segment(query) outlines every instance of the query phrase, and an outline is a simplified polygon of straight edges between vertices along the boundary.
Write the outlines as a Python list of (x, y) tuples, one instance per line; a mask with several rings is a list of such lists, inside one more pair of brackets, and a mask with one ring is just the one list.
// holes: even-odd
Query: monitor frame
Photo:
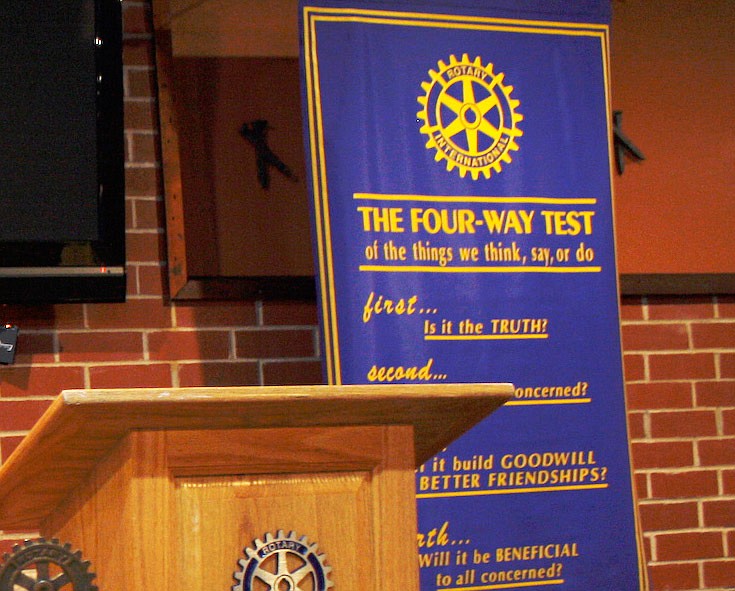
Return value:
[[(122, 49), (122, 8), (119, 0), (94, 0), (95, 22), (94, 72), (90, 72), (90, 76), (95, 76), (96, 112), (88, 115), (96, 117), (97, 225), (97, 237), (93, 239), (84, 238), (77, 240), (73, 237), (59, 240), (0, 240), (0, 304), (26, 304), (80, 302), (122, 302), (126, 297), (124, 143)], [(61, 216), (69, 213), (60, 211)]]

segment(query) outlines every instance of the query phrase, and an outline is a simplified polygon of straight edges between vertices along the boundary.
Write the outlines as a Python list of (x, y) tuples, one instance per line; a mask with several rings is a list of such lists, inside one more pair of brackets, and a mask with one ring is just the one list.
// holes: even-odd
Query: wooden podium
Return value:
[[(414, 469), (512, 396), (511, 384), (445, 384), (441, 385), (264, 387), (64, 391), (0, 470), (0, 530), (34, 532), (69, 543), (91, 561), (99, 591), (228, 591), (237, 581), (232, 577), (248, 559), (247, 548), (255, 555), (271, 537), (301, 540), (314, 549), (334, 591), (418, 591)], [(252, 589), (297, 589), (287, 576), (276, 586), (254, 585)], [(290, 573), (297, 566), (271, 566), (264, 562), (260, 567)], [(297, 588), (320, 589), (307, 581)]]

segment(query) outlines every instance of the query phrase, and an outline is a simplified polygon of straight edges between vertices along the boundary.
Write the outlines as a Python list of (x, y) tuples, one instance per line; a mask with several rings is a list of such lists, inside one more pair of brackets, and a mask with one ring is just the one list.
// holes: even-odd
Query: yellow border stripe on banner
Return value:
[(556, 31), (563, 30), (565, 34), (577, 32), (584, 34), (591, 34), (595, 32), (607, 33), (609, 27), (604, 24), (596, 24), (587, 22), (581, 23), (562, 21), (531, 20), (476, 16), (384, 10), (345, 8), (317, 7), (306, 7), (305, 11), (312, 12), (319, 15), (320, 20), (338, 20), (342, 22), (367, 22), (381, 24), (389, 23), (393, 24), (405, 22), (411, 25), (424, 27), (441, 25), (448, 26), (453, 25), (465, 27), (470, 26), (503, 26), (524, 32), (527, 28)]
[(490, 591), (500, 589), (513, 589), (523, 587), (558, 585), (566, 583), (564, 579), (550, 579), (546, 580), (540, 580), (521, 582), (475, 586), (461, 587), (438, 587), (436, 591)]
[(511, 197), (493, 196), (441, 196), (427, 195), (393, 194), (355, 193), (352, 199), (359, 200), (392, 201), (442, 202), (455, 203), (524, 203), (566, 205), (596, 205), (598, 200), (594, 198), (572, 198), (530, 197), (515, 196)]
[(380, 265), (359, 265), (359, 271), (366, 272), (389, 272), (393, 273), (406, 272), (429, 273), (597, 273), (601, 271), (601, 266), (569, 267), (556, 267), (508, 266), (502, 267), (480, 266), (474, 267), (470, 266), (456, 267), (423, 266), (411, 265), (402, 266)]
[(534, 493), (542, 493), (564, 491), (576, 491), (608, 488), (608, 483), (601, 484), (579, 485), (525, 488), (501, 489), (474, 491), (457, 491), (438, 493), (420, 493), (416, 494), (416, 499), (448, 498), (478, 496), (483, 496), (509, 494)]

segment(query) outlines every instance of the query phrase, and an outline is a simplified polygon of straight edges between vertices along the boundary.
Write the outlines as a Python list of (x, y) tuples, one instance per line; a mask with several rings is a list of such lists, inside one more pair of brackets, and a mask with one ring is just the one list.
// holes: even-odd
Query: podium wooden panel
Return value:
[(231, 589), (243, 550), (279, 530), (305, 537), (325, 554), (335, 591), (418, 591), (414, 469), (501, 405), (513, 393), (510, 384), (444, 384), (440, 385), (265, 387), (64, 391), (0, 470), (0, 528), (9, 531), (36, 531), (80, 548), (91, 562), (100, 591)]

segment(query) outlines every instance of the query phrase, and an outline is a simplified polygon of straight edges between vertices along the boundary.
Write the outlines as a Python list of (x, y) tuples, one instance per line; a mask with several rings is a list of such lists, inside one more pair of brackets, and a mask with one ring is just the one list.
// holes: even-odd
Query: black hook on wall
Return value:
[(645, 160), (645, 156), (622, 131), (622, 111), (614, 111), (613, 116), (613, 133), (615, 153), (616, 168), (619, 175), (623, 174), (625, 166), (625, 162), (626, 156), (639, 161)]

